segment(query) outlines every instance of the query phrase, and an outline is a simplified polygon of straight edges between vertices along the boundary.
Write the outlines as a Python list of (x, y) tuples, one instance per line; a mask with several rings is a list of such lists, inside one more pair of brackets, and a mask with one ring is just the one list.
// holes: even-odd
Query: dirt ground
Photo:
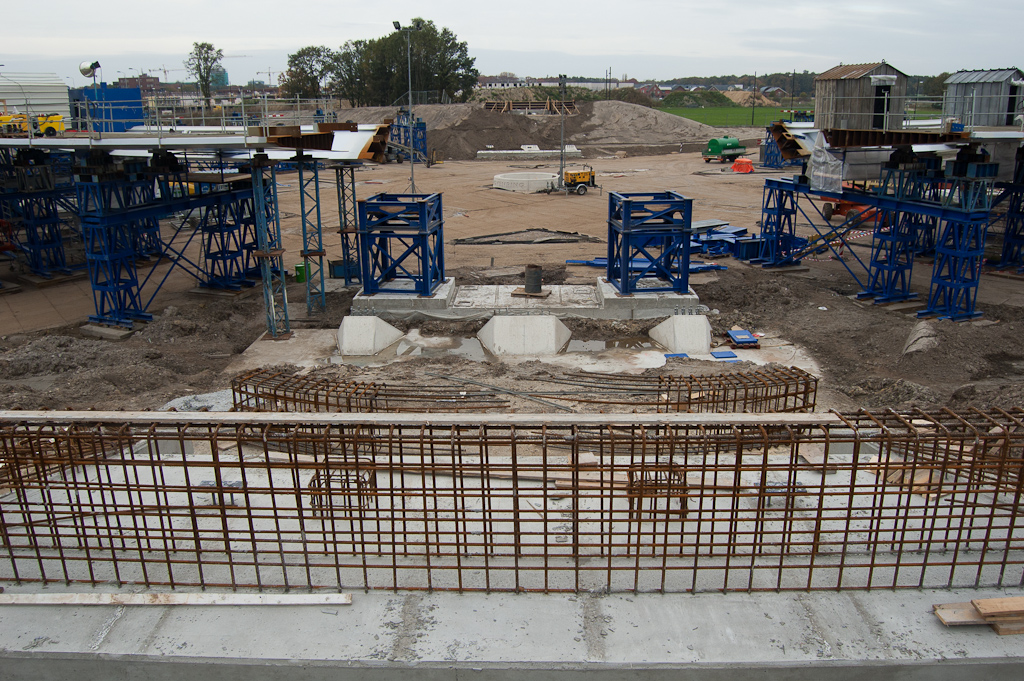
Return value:
[[(1024, 352), (1019, 339), (1024, 327), (1024, 281), (984, 275), (977, 305), (986, 315), (975, 323), (927, 322), (923, 334), (931, 338), (919, 352), (903, 353), (907, 339), (920, 323), (909, 310), (875, 305), (851, 297), (861, 288), (836, 259), (805, 260), (806, 270), (784, 275), (727, 259), (718, 261), (729, 269), (697, 276), (692, 283), (718, 336), (734, 326), (782, 338), (805, 348), (821, 368), (819, 409), (1018, 406), (1024, 403)], [(443, 193), (446, 272), (460, 283), (520, 283), (525, 264), (541, 264), (545, 283), (593, 283), (602, 271), (564, 262), (606, 255), (607, 191), (678, 191), (694, 200), (694, 220), (718, 218), (757, 233), (765, 171), (740, 176), (716, 165), (706, 166), (695, 152), (616, 157), (617, 147), (654, 145), (678, 132), (640, 132), (629, 138), (626, 124), (605, 123), (587, 131), (582, 124), (574, 134), (601, 140), (590, 159), (604, 191), (581, 196), (516, 194), (490, 188), (493, 175), (518, 170), (554, 170), (548, 164), (457, 160), (415, 170), (417, 191)], [(223, 389), (230, 386), (232, 361), (259, 337), (267, 324), (259, 286), (235, 295), (196, 295), (192, 279), (174, 272), (149, 309), (155, 317), (122, 342), (87, 339), (78, 328), (92, 311), (92, 299), (70, 284), (58, 294), (80, 302), (80, 323), (13, 333), (13, 303), (0, 312), (0, 404), (6, 409), (156, 409), (174, 397)], [(547, 380), (562, 377), (569, 370), (541, 363), (442, 357), (418, 357), (374, 369), (335, 364), (315, 370), (349, 380), (368, 379), (394, 383), (434, 384), (427, 372), (464, 377), (511, 389), (543, 389)], [(327, 311), (306, 314), (303, 284), (289, 283), (288, 291), (293, 328), (336, 328), (348, 311), (354, 290), (329, 291)], [(586, 234), (594, 239), (567, 243), (464, 245), (454, 240), (526, 229), (547, 229)], [(301, 232), (295, 176), (279, 175), (287, 268), (299, 262)], [(405, 192), (409, 187), (409, 164), (365, 167), (356, 173), (358, 198), (381, 192)], [(569, 323), (577, 340), (600, 340), (644, 335), (659, 319), (627, 322), (587, 321)], [(322, 216), (328, 259), (340, 257), (331, 173), (322, 180)], [(753, 366), (670, 359), (664, 367), (644, 370), (643, 375), (708, 373), (749, 369)], [(423, 336), (473, 335), (481, 323), (434, 322), (415, 326)], [(918, 263), (913, 279), (914, 290), (927, 297), (930, 263)], [(41, 294), (27, 287), (0, 300), (33, 301)], [(515, 400), (512, 409), (546, 411), (543, 405)], [(866, 261), (870, 236), (851, 249)], [(707, 135), (696, 128), (691, 139)], [(523, 137), (523, 143), (549, 143)], [(2, 265), (0, 277), (10, 279)]]

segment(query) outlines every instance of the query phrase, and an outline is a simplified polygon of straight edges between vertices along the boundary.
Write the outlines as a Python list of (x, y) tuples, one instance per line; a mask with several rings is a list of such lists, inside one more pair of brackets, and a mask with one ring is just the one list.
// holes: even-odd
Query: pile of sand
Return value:
[[(576, 145), (589, 157), (604, 155), (626, 148), (631, 153), (665, 153), (679, 149), (680, 144), (706, 143), (709, 138), (721, 136), (757, 137), (762, 133), (733, 129), (719, 129), (655, 109), (619, 101), (609, 100), (579, 104), (580, 113), (565, 117), (565, 143)], [(476, 151), (488, 149), (517, 149), (526, 144), (538, 145), (543, 149), (557, 149), (560, 142), (560, 116), (546, 114), (496, 113), (485, 110), (481, 103), (416, 106), (413, 113), (427, 124), (429, 150), (436, 150), (441, 159), (467, 160), (476, 158)], [(395, 117), (399, 107), (364, 107), (338, 111), (339, 120), (351, 120), (358, 123), (373, 123)]]

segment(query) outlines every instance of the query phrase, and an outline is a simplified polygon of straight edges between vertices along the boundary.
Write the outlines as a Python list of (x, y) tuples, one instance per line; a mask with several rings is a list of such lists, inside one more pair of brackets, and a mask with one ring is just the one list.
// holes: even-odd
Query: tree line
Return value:
[(464, 102), (470, 97), (479, 75), (474, 58), (469, 57), (467, 45), (448, 28), (438, 29), (433, 22), (417, 18), (412, 21), (409, 29), (396, 30), (379, 39), (348, 41), (336, 51), (326, 46), (307, 46), (288, 56), (287, 70), (279, 83), (282, 96), (305, 98), (326, 98), (335, 97), (348, 100), (351, 106), (386, 106), (408, 103), (409, 77), (407, 46), (411, 50), (412, 88), (414, 92), (434, 92), (442, 100)]

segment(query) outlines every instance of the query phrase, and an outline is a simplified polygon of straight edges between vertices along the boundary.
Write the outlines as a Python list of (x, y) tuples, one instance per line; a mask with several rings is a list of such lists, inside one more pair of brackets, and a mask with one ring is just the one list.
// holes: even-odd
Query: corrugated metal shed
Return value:
[(1011, 68), (1007, 69), (960, 71), (953, 74), (943, 82), (947, 85), (965, 83), (977, 83), (1000, 82), (1013, 79), (1024, 79), (1024, 75), (1018, 68)]
[(1024, 111), (1024, 87), (1013, 82), (1024, 80), (1024, 74), (1017, 68), (977, 71), (960, 71), (947, 78), (943, 102), (943, 117), (955, 118), (970, 128), (1013, 126), (1015, 116)]
[(19, 113), (46, 114), (60, 114), (66, 118), (70, 118), (68, 91), (67, 84), (55, 73), (0, 72), (0, 100), (6, 103), (7, 110), (12, 112), (16, 109)]

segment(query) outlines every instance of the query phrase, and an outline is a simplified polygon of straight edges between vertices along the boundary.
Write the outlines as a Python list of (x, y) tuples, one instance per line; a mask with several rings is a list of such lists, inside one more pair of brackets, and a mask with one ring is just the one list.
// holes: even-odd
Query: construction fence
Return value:
[(650, 591), (673, 592), (955, 587), (1018, 587), (1024, 584), (1024, 518), (1021, 511), (1024, 456), (1024, 410), (1005, 411), (821, 414), (526, 415), (0, 412), (0, 581), (181, 587), (326, 590), (387, 589), (481, 591)]

